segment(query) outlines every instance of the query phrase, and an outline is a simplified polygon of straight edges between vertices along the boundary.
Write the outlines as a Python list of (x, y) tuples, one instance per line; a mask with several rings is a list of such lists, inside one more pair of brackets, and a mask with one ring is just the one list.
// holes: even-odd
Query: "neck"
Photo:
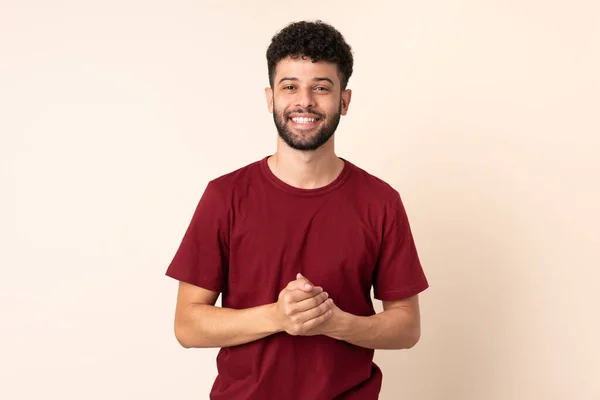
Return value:
[(334, 150), (332, 137), (330, 141), (317, 150), (306, 152), (295, 150), (286, 145), (281, 139), (279, 139), (276, 153), (269, 157), (268, 162), (269, 167), (275, 176), (284, 182), (292, 186), (303, 189), (316, 189), (327, 185), (334, 181), (341, 172), (344, 166), (344, 161), (337, 157)]

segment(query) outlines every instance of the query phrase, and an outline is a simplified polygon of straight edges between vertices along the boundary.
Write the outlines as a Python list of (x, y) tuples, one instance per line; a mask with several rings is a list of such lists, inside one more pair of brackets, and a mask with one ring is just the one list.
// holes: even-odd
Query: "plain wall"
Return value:
[(216, 374), (214, 349), (182, 349), (174, 339), (173, 320), (177, 283), (164, 275), (208, 180), (273, 153), (277, 135), (262, 90), (268, 85), (265, 52), (272, 36), (290, 21), (321, 18), (339, 28), (354, 49), (353, 99), (336, 135), (337, 153), (392, 184), (402, 195), (431, 288), (421, 295), (422, 340), (409, 351), (377, 351), (376, 360), (385, 373), (381, 399), (447, 400), (596, 400), (600, 398), (599, 243), (600, 165), (600, 6), (597, 1), (421, 1), (417, 2), (347, 1), (17, 1), (0, 0), (0, 270), (0, 399), (206, 399)]

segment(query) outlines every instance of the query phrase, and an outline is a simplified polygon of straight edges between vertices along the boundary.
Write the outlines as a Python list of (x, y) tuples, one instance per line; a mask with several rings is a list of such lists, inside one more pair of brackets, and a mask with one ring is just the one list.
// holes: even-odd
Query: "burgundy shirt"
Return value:
[[(210, 181), (200, 200), (178, 250), (167, 270), (168, 276), (197, 286), (222, 293), (222, 306), (237, 310), (277, 302), (279, 292), (300, 272), (317, 286), (322, 286), (343, 311), (362, 316), (375, 314), (370, 294), (373, 287), (375, 298), (381, 300), (400, 300), (417, 294), (429, 287), (415, 247), (405, 210), (398, 192), (389, 185), (346, 160), (341, 174), (329, 185), (316, 189), (299, 189), (284, 183), (271, 172), (266, 158)], [(324, 336), (292, 336), (283, 332), (246, 344), (221, 349), (217, 357), (218, 374), (210, 394), (211, 399), (259, 400), (280, 399), (292, 400), (377, 399), (382, 385), (382, 372), (373, 361), (374, 351)]]

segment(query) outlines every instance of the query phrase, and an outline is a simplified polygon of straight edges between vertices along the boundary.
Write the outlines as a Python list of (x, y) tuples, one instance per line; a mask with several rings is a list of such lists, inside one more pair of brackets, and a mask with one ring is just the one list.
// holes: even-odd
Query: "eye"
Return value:
[(320, 86), (319, 86), (315, 88), (315, 90), (320, 91), (328, 91), (329, 89), (328, 87)]
[(284, 90), (293, 90), (294, 88), (295, 87), (291, 85), (287, 85), (282, 88)]

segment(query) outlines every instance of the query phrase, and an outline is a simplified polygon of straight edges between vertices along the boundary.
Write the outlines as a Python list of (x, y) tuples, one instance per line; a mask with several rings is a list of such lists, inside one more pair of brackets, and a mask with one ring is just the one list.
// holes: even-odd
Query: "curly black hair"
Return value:
[(298, 57), (309, 58), (314, 62), (323, 60), (337, 64), (340, 75), (342, 90), (345, 89), (353, 71), (353, 60), (352, 49), (346, 42), (341, 33), (328, 23), (318, 20), (314, 22), (306, 21), (293, 22), (277, 33), (272, 39), (266, 53), (270, 86), (273, 88), (276, 65), (283, 59), (289, 56), (294, 58)]

